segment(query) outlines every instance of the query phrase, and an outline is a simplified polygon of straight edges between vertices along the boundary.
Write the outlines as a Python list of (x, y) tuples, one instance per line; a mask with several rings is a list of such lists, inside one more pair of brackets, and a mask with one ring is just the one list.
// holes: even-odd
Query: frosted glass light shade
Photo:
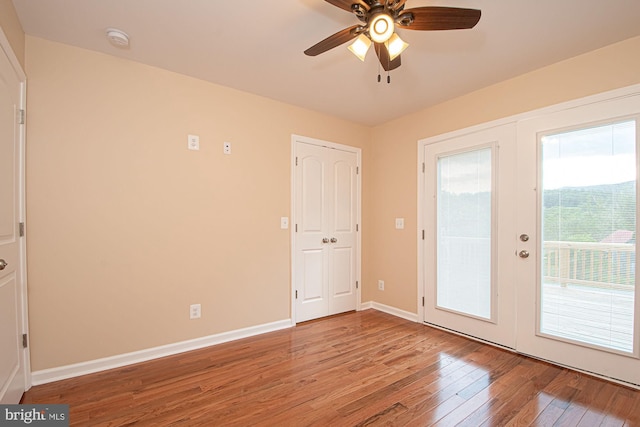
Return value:
[(391, 37), (385, 44), (386, 47), (389, 54), (390, 60), (392, 61), (404, 51), (409, 45), (405, 42), (395, 33)]
[(366, 55), (371, 45), (371, 40), (363, 34), (360, 34), (356, 40), (347, 48), (362, 61), (364, 61)]

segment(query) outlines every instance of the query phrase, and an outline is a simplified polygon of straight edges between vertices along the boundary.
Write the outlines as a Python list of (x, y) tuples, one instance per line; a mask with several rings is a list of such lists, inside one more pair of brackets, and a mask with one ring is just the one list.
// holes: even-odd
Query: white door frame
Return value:
[(302, 143), (308, 144), (351, 152), (356, 154), (358, 172), (356, 176), (357, 205), (356, 207), (357, 213), (356, 224), (357, 222), (356, 241), (357, 248), (356, 253), (356, 279), (357, 283), (356, 296), (356, 310), (361, 310), (361, 291), (362, 287), (361, 272), (361, 255), (362, 251), (361, 238), (361, 202), (362, 150), (356, 147), (325, 141), (318, 139), (292, 134), (291, 139), (291, 187), (290, 191), (291, 197), (291, 209), (290, 235), (291, 249), (290, 272), (291, 292), (290, 296), (291, 308), (291, 316), (292, 324), (296, 325), (296, 284), (295, 280), (296, 274), (295, 268), (296, 246), (296, 225), (299, 221), (296, 217), (296, 202), (295, 198), (296, 178), (295, 170), (296, 164), (296, 143)]
[[(11, 64), (18, 80), (21, 82), (20, 95), (20, 109), (25, 111), (24, 118), (25, 123), (22, 123), (19, 127), (18, 172), (17, 190), (18, 196), (18, 222), (26, 224), (25, 193), (25, 173), (26, 167), (25, 163), (26, 113), (26, 75), (3, 30), (0, 27), (0, 44), (1, 54), (6, 56)], [(17, 274), (18, 287), (20, 288), (19, 319), (23, 334), (28, 334), (29, 329), (28, 322), (27, 268), (26, 243), (26, 225), (25, 227), (25, 235), (19, 238), (19, 265), (16, 270)], [(30, 356), (29, 347), (23, 349), (24, 377), (25, 391), (31, 387), (31, 377)]]

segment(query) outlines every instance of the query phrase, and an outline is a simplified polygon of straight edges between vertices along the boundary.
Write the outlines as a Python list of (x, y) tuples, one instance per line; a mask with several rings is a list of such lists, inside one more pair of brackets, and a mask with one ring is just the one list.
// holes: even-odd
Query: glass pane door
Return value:
[(557, 338), (630, 354), (634, 349), (634, 317), (636, 250), (636, 124), (634, 120), (620, 122), (545, 135), (540, 138), (542, 190), (541, 195), (541, 255), (539, 333)]
[(640, 385), (640, 303), (636, 295), (637, 233), (640, 96), (640, 90), (638, 94), (586, 101), (540, 114), (518, 122), (517, 163), (517, 235), (516, 266), (517, 351), (550, 361), (635, 385)]
[(492, 214), (493, 210), (492, 171), (492, 148), (488, 147), (461, 153), (439, 156), (437, 165), (437, 307), (488, 320), (492, 320)]
[(457, 136), (424, 142), (423, 150), (425, 167), (421, 185), (423, 204), (420, 208), (424, 238), (422, 242), (422, 273), (424, 290), (423, 319), (426, 323), (449, 329), (510, 348), (515, 348), (515, 288), (512, 283), (515, 272), (514, 254), (515, 216), (514, 212), (516, 156), (515, 148), (516, 124), (510, 123)]

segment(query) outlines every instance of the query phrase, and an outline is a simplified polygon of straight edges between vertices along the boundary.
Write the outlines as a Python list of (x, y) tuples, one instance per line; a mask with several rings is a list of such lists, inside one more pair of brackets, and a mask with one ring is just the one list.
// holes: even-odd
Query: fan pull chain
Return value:
[(390, 56), (391, 55), (387, 54), (387, 62), (388, 60), (387, 67), (387, 82), (389, 85), (391, 80), (390, 77), (390, 70), (391, 68), (390, 63), (391, 61)]
[[(379, 84), (381, 82), (381, 78), (380, 63), (378, 63), (378, 73), (377, 80)], [(390, 74), (390, 70), (387, 70), (387, 82), (389, 85), (391, 81)], [(390, 68), (390, 65), (387, 67)]]
[[(390, 84), (391, 80), (390, 76), (390, 72), (388, 70), (387, 73), (387, 83)], [(381, 74), (382, 73), (378, 72), (378, 75), (377, 80), (379, 84), (381, 81)]]

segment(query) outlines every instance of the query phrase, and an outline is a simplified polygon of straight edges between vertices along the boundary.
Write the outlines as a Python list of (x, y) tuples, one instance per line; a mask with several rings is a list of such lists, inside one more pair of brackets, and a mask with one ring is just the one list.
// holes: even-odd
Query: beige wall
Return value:
[[(290, 318), (290, 231), (280, 229), (280, 216), (290, 216), (290, 155), (292, 133), (363, 148), (363, 168), (366, 175), (370, 129), (313, 112), (141, 64), (27, 36), (26, 65), (29, 82), (27, 164), (28, 267), (32, 370), (37, 371)], [(189, 321), (188, 308), (191, 303), (202, 303), (202, 319)], [(199, 134), (201, 151), (187, 151), (187, 134)], [(223, 156), (223, 141), (232, 142), (232, 156)]]
[(11, 0), (0, 0), (0, 26), (11, 46), (23, 69), (25, 65), (25, 35)]
[[(417, 243), (416, 238), (417, 216), (417, 140), (570, 100), (634, 84), (640, 83), (640, 36), (541, 69), (483, 89), (374, 128), (370, 155), (372, 160), (369, 167), (374, 173), (369, 182), (373, 189), (371, 193), (369, 224), (372, 234), (364, 286), (363, 301), (372, 300), (414, 313), (417, 313)], [(394, 217), (405, 217), (405, 230), (394, 230)], [(385, 291), (377, 291), (377, 279), (385, 280)]]
[[(290, 260), (289, 231), (279, 230), (279, 217), (290, 216), (290, 135), (294, 133), (363, 148), (363, 302), (374, 301), (415, 313), (417, 277), (417, 143), (419, 139), (610, 89), (640, 83), (640, 38), (631, 39), (475, 92), (372, 129), (274, 101), (136, 63), (27, 36), (26, 67), (29, 83), (28, 103), (27, 194), (30, 325), (32, 366), (33, 371), (104, 357), (289, 318)], [(200, 152), (186, 150), (186, 137), (190, 132), (201, 136)], [(188, 305), (201, 302), (204, 316), (195, 322), (188, 319)], [(223, 140), (233, 143), (233, 155), (222, 155)], [(394, 230), (395, 217), (405, 217), (405, 230)], [(385, 280), (386, 291), (377, 291), (377, 279)]]

